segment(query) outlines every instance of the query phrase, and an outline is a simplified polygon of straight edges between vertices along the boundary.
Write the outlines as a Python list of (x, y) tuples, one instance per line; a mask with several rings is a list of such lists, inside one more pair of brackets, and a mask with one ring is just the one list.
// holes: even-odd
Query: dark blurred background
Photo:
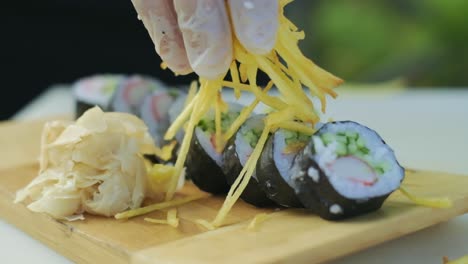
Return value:
[[(326, 69), (352, 83), (371, 83), (403, 78), (409, 87), (466, 87), (468, 83), (466, 72), (468, 68), (468, 27), (466, 21), (468, 10), (468, 0), (379, 0), (315, 1), (297, 0), (287, 8), (287, 14), (295, 23), (306, 31), (306, 40), (301, 43), (304, 53)], [(36, 1), (6, 1), (0, 10), (0, 26), (2, 34), (0, 48), (4, 94), (1, 98), (0, 119), (6, 119), (50, 86), (59, 83), (70, 83), (81, 77), (102, 73), (145, 74), (159, 78), (169, 84), (186, 84), (196, 76), (175, 77), (170, 71), (162, 71), (159, 66), (161, 62), (145, 29), (138, 19), (130, 0), (43, 0)]]

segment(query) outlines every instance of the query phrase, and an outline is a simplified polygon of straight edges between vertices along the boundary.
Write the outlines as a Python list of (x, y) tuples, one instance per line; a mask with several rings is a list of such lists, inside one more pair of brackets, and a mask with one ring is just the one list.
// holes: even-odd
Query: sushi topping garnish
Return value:
[[(291, 120), (298, 120), (314, 125), (319, 121), (319, 117), (310, 98), (303, 89), (304, 86), (308, 88), (312, 95), (318, 97), (321, 102), (322, 111), (326, 110), (326, 95), (337, 96), (333, 89), (344, 81), (319, 67), (303, 55), (298, 46), (298, 42), (305, 37), (304, 32), (298, 30), (296, 26), (283, 15), (284, 7), (292, 1), (286, 0), (281, 0), (279, 13), (280, 25), (278, 30), (277, 43), (273, 51), (266, 55), (257, 55), (249, 53), (234, 36), (234, 58), (230, 70), (232, 81), (225, 81), (223, 77), (213, 80), (200, 79), (200, 89), (191, 102), (186, 106), (178, 117), (172, 124), (165, 136), (165, 140), (171, 140), (181, 128), (187, 125), (186, 133), (183, 140), (175, 166), (176, 170), (172, 186), (166, 197), (169, 201), (173, 197), (178, 176), (185, 162), (193, 134), (193, 130), (209, 109), (218, 105), (216, 98), (223, 87), (235, 89), (235, 94), (238, 98), (241, 92), (246, 91), (253, 93), (258, 101), (263, 103), (277, 111), (283, 111), (287, 109), (293, 114), (283, 121), (287, 125), (297, 125)], [(276, 86), (279, 92), (279, 96), (271, 96), (256, 85), (258, 69), (264, 71)], [(235, 123), (239, 128), (249, 116), (244, 114), (240, 117), (244, 118)], [(278, 123), (276, 128), (282, 127)], [(271, 112), (270, 116), (277, 112)]]

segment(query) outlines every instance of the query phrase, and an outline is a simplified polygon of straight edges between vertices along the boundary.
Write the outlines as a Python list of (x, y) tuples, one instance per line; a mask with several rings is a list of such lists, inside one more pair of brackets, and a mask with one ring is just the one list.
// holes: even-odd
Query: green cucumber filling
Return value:
[(256, 144), (257, 144), (260, 137), (262, 133), (262, 130), (258, 129), (252, 129), (245, 131), (241, 131), (242, 134), (241, 134), (245, 140), (250, 146), (251, 148), (255, 148)]
[(369, 148), (367, 148), (365, 140), (357, 132), (348, 131), (344, 132), (337, 132), (336, 134), (330, 133), (324, 133), (320, 135), (320, 139), (321, 139), (325, 146), (327, 146), (333, 142), (336, 142), (336, 153), (338, 157), (349, 156), (354, 156), (359, 158), (365, 161), (379, 174), (383, 174), (390, 169), (390, 165), (386, 162), (376, 162), (371, 159), (370, 152)]
[(115, 89), (118, 84), (119, 81), (117, 80), (111, 80), (109, 81), (108, 81), (102, 89), (102, 91), (101, 89), (102, 94), (107, 95), (112, 95), (114, 93)]
[(180, 92), (179, 91), (174, 89), (172, 89), (168, 90), (169, 97), (170, 96), (174, 98), (177, 98), (180, 94)]
[(287, 146), (294, 145), (307, 142), (310, 140), (311, 136), (303, 134), (299, 132), (286, 130), (284, 134), (285, 138), (285, 142)]
[[(221, 113), (221, 129), (224, 134), (227, 130), (239, 115), (241, 113), (237, 112), (227, 112), (225, 113)], [(201, 119), (198, 124), (198, 127), (202, 129), (202, 131), (210, 135), (215, 133), (216, 129), (215, 123), (215, 119), (213, 118), (208, 118), (204, 117), (206, 118)]]

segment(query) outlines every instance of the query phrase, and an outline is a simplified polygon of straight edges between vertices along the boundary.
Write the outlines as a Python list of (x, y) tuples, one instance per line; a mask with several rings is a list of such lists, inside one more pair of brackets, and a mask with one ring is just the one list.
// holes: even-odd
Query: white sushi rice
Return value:
[(350, 181), (349, 179), (342, 177), (331, 169), (331, 166), (337, 159), (336, 149), (337, 145), (335, 141), (326, 146), (322, 142), (321, 138), (314, 136), (313, 138), (316, 155), (311, 156), (325, 173), (334, 189), (341, 195), (350, 199), (365, 199), (385, 195), (399, 187), (404, 175), (404, 170), (399, 165), (393, 151), (390, 147), (383, 143), (381, 138), (374, 131), (360, 126), (354, 123), (337, 123), (332, 125), (328, 125), (321, 133), (334, 133), (346, 131), (358, 133), (360, 137), (362, 137), (366, 143), (366, 147), (370, 150), (369, 155), (372, 163), (380, 163), (384, 162), (389, 164), (388, 168), (383, 174), (377, 175), (377, 181), (371, 185), (367, 185), (357, 182)]
[[(177, 118), (184, 108), (186, 100), (187, 100), (187, 94), (183, 93), (181, 93), (175, 100), (169, 108), (168, 112), (170, 125), (171, 124), (177, 119)], [(178, 142), (182, 142), (184, 136), (184, 132), (181, 128), (177, 133), (175, 137), (175, 138)]]
[(273, 158), (276, 167), (279, 173), (284, 180), (293, 188), (289, 175), (290, 171), (294, 159), (297, 153), (284, 153), (284, 151), (287, 147), (285, 136), (285, 129), (280, 129), (274, 134), (273, 149)]
[[(223, 163), (222, 157), (222, 153), (217, 153), (216, 149), (211, 140), (211, 135), (203, 131), (201, 128), (197, 127), (195, 130), (195, 135), (198, 139), (199, 142), (201, 146), (209, 156), (211, 158), (215, 161), (217, 165), (221, 167)], [(240, 112), (242, 108), (242, 105), (235, 103), (229, 103), (229, 111), (232, 112)], [(205, 116), (204, 118), (213, 119), (215, 118), (215, 114), (213, 110), (210, 110)]]
[[(150, 94), (153, 91), (159, 89), (165, 89), (165, 86), (159, 81), (155, 79), (149, 77), (137, 75), (133, 75), (128, 78), (120, 84), (117, 88), (115, 92), (114, 97), (111, 103), (114, 110), (118, 112), (123, 112), (137, 114), (136, 112), (141, 104), (146, 95)], [(130, 88), (130, 93), (127, 92)], [(129, 97), (125, 96), (128, 93)]]
[(168, 91), (164, 90), (155, 90), (152, 94), (145, 97), (142, 105), (140, 109), (140, 115), (142, 119), (148, 127), (150, 134), (153, 138), (156, 144), (160, 147), (163, 143), (163, 138), (164, 134), (169, 126), (169, 120), (168, 111), (170, 107), (174, 100), (170, 95)]
[[(256, 129), (263, 130), (264, 126), (264, 122), (263, 119), (266, 115), (254, 115), (245, 122), (238, 133), (236, 133), (235, 143), (237, 155), (242, 166), (246, 166), (245, 165), (253, 150), (249, 143), (245, 140), (244, 136), (249, 130)], [(255, 171), (252, 177), (256, 178)]]
[(218, 166), (222, 166), (222, 157), (221, 153), (218, 153), (213, 145), (211, 141), (211, 136), (206, 133), (200, 128), (197, 127), (195, 130), (195, 135), (198, 140), (198, 141), (201, 146), (205, 151), (210, 158), (215, 161)]
[(108, 106), (111, 98), (116, 86), (122, 81), (123, 81), (125, 77), (121, 75), (116, 75), (110, 74), (108, 75), (97, 75), (80, 79), (73, 84), (72, 90), (74, 97), (78, 100), (86, 103), (100, 106), (102, 109)]

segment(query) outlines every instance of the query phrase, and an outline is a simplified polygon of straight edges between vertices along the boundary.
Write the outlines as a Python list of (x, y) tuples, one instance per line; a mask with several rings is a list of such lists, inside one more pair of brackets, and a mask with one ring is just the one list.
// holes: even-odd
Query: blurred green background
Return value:
[(410, 87), (427, 87), (432, 86), (445, 87), (452, 86), (459, 87), (468, 85), (468, 46), (466, 42), (468, 38), (468, 0), (359, 0), (337, 1), (323, 0), (315, 1), (297, 0), (287, 7), (287, 16), (306, 31), (306, 39), (300, 43), (304, 53), (323, 67), (349, 82), (383, 82), (402, 78)]

